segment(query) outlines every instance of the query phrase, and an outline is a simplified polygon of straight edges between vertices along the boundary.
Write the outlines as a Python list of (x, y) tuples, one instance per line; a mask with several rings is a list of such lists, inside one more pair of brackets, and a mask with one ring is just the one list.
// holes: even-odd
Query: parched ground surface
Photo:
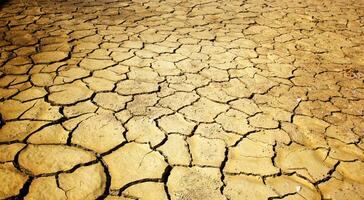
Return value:
[(244, 0), (169, 0), (165, 1), (143, 0), (58, 1), (54, 0), (31, 1), (27, 0), (12, 0), (3, 4), (0, 13), (0, 110), (2, 118), (0, 133), (0, 199), (88, 199), (129, 200), (133, 199), (154, 200), (183, 200), (308, 199), (364, 200), (364, 26), (364, 1), (358, 0)]

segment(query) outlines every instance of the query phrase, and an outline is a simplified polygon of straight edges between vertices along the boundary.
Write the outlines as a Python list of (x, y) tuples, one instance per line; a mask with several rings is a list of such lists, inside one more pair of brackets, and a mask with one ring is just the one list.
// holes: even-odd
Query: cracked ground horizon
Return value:
[(307, 200), (363, 200), (364, 194), (364, 0), (104, 0), (9, 0), (0, 4), (0, 199), (69, 200), (97, 199), (118, 200), (246, 200), (264, 199)]

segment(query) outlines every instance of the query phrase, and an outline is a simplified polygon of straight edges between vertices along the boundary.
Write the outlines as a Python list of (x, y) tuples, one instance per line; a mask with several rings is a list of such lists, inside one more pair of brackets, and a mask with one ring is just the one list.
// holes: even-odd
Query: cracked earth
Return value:
[(306, 1), (290, 0), (197, 0), (193, 1), (175, 0), (158, 1), (154, 0), (70, 0), (66, 1), (46, 0), (39, 1), (11, 0), (1, 4), (0, 19), (0, 102), (1, 121), (0, 138), (0, 199), (42, 199), (63, 200), (67, 199), (148, 200), (181, 200), (306, 199), (364, 199), (364, 2), (359, 0), (310, 0)]

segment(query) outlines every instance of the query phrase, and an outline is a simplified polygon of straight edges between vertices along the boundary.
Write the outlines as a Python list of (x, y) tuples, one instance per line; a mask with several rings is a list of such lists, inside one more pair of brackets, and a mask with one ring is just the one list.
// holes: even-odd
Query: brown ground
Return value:
[(88, 199), (199, 200), (314, 199), (364, 199), (364, 1), (360, 0), (182, 0), (101, 0), (97, 1), (11, 0), (2, 6), (0, 13), (0, 110), (2, 118), (0, 133), (0, 198), (37, 199)]

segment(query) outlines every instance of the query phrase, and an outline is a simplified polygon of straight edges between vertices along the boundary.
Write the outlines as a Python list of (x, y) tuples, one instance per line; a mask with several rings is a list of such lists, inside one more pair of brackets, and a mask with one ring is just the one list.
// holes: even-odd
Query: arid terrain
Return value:
[(364, 200), (364, 0), (74, 0), (9, 0), (0, 4), (0, 199), (53, 200), (77, 200), (96, 199), (119, 200), (270, 200), (276, 199), (295, 200)]

